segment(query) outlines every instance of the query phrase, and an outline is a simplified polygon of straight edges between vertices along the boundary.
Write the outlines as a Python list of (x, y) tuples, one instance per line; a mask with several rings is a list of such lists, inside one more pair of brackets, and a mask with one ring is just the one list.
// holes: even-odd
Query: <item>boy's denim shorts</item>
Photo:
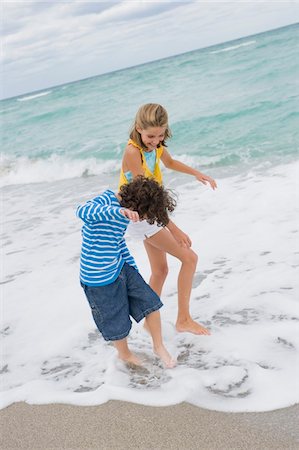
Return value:
[(113, 283), (102, 286), (88, 286), (82, 283), (81, 284), (84, 290), (92, 311), (93, 318), (98, 328), (105, 340), (110, 341), (119, 340), (124, 338), (129, 334), (132, 324), (130, 316), (137, 322), (141, 321), (144, 317), (153, 312), (160, 309), (163, 305), (159, 297), (143, 279), (135, 268), (125, 263), (118, 277)]

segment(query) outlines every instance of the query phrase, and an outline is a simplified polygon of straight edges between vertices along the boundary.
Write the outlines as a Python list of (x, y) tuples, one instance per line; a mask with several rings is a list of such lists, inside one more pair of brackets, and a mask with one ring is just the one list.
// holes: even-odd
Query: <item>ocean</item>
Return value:
[[(1, 221), (3, 274), (2, 285), (3, 299), (1, 325), (2, 348), (1, 379), (1, 408), (19, 400), (34, 404), (59, 403), (93, 405), (116, 399), (157, 406), (169, 405), (186, 401), (200, 407), (222, 411), (264, 411), (285, 407), (298, 402), (299, 297), (298, 192), (299, 169), (298, 152), (298, 88), (299, 72), (298, 49), (299, 25), (286, 27), (123, 70), (0, 101), (2, 144), (0, 175), (2, 207)], [(129, 340), (132, 349), (146, 361), (141, 370), (129, 369), (116, 360), (114, 347), (103, 340), (96, 329), (79, 282), (80, 222), (75, 215), (77, 205), (109, 188), (116, 191), (122, 154), (128, 138), (128, 132), (139, 105), (149, 102), (161, 103), (167, 110), (173, 136), (167, 147), (173, 156), (215, 178), (219, 186), (215, 192), (185, 174), (163, 170), (165, 184), (178, 193), (178, 206), (173, 219), (191, 238), (199, 259), (191, 297), (191, 315), (211, 330), (211, 337), (175, 332), (178, 262), (169, 256), (169, 275), (162, 294), (164, 306), (161, 311), (164, 339), (167, 347), (178, 359), (177, 368), (166, 371), (152, 354), (150, 339), (141, 324), (134, 324)], [(128, 245), (145, 279), (151, 274), (143, 245), (128, 239)]]

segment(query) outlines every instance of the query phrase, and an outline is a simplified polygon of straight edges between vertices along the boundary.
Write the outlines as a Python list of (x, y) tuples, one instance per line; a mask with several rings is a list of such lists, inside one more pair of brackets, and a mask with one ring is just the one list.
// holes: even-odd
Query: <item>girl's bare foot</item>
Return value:
[(174, 368), (176, 365), (176, 360), (173, 358), (171, 356), (163, 345), (159, 346), (161, 347), (156, 347), (154, 348), (154, 352), (161, 360), (166, 368)]
[(179, 332), (189, 332), (198, 335), (209, 335), (211, 334), (209, 330), (204, 327), (190, 318), (184, 321), (180, 321), (178, 320), (176, 324), (176, 330)]

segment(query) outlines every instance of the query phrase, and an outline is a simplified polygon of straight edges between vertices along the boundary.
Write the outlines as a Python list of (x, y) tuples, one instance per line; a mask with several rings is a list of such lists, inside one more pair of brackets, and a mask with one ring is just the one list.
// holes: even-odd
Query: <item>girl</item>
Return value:
[[(148, 256), (152, 272), (149, 283), (153, 290), (160, 296), (168, 271), (166, 254), (168, 253), (177, 258), (181, 261), (181, 267), (178, 278), (178, 313), (176, 323), (176, 329), (180, 332), (190, 332), (196, 334), (211, 334), (208, 330), (190, 317), (189, 306), (193, 278), (196, 268), (198, 257), (191, 248), (191, 239), (171, 221), (162, 229), (155, 224), (150, 224), (145, 221), (129, 224), (128, 232), (132, 238), (142, 239)], [(211, 178), (177, 160), (173, 159), (166, 149), (166, 140), (172, 136), (168, 123), (167, 111), (159, 104), (145, 104), (139, 108), (130, 133), (130, 138), (124, 153), (119, 186), (127, 183), (135, 177), (141, 175), (154, 178), (158, 183), (162, 185), (162, 174), (160, 168), (160, 160), (167, 168), (195, 176), (197, 180), (205, 184), (209, 183), (213, 190), (217, 187), (216, 182)]]

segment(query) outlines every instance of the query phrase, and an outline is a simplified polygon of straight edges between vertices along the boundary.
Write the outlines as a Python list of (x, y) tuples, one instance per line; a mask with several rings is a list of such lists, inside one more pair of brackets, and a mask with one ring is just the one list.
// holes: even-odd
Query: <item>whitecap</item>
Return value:
[(21, 101), (20, 102), (24, 101), (33, 100), (33, 99), (48, 95), (53, 91), (50, 90), (48, 91), (44, 91), (36, 94), (28, 95), (21, 97), (17, 98), (17, 101)]
[(236, 45), (223, 48), (219, 50), (212, 51), (209, 53), (214, 54), (215, 54), (223, 52), (226, 52), (238, 49), (239, 48), (255, 44), (257, 42), (255, 41), (249, 41), (244, 43)]

